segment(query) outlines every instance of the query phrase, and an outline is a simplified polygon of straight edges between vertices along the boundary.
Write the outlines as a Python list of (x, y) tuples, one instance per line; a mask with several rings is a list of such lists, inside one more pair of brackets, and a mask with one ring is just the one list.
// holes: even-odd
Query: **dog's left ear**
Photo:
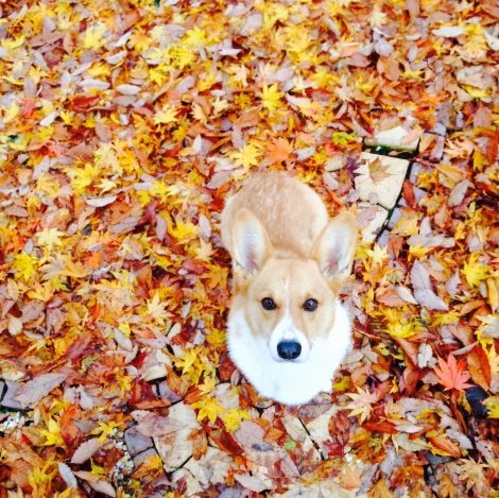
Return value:
[(329, 222), (322, 232), (315, 244), (314, 249), (314, 256), (318, 261), (321, 272), (328, 279), (343, 280), (349, 277), (356, 248), (357, 231), (357, 225), (355, 217), (347, 211), (340, 214)]
[(232, 227), (232, 236), (233, 258), (236, 265), (243, 270), (250, 274), (260, 270), (268, 256), (271, 250), (271, 244), (265, 228), (254, 214), (249, 210), (245, 208), (240, 208), (235, 215)]

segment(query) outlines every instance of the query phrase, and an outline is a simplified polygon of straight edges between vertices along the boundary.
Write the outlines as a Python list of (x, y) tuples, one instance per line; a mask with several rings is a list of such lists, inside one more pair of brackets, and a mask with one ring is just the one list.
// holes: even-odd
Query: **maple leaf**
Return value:
[(39, 259), (33, 255), (23, 252), (15, 256), (12, 266), (16, 273), (16, 276), (28, 281), (37, 274), (37, 270), (40, 263)]
[(199, 261), (209, 262), (213, 253), (213, 248), (211, 244), (212, 243), (206, 242), (202, 239), (200, 239), (199, 242), (199, 247), (194, 248), (194, 252), (196, 259), (201, 260)]
[(54, 419), (50, 418), (47, 424), (47, 430), (40, 430), (41, 435), (47, 439), (42, 445), (49, 446), (53, 445), (60, 446), (64, 446), (64, 439), (62, 438), (60, 426)]
[(471, 378), (470, 373), (465, 372), (464, 359), (456, 360), (454, 355), (450, 354), (446, 361), (440, 357), (438, 357), (439, 367), (435, 365), (434, 370), (440, 382), (444, 387), (445, 390), (455, 389), (461, 391), (471, 386), (472, 385), (465, 382)]
[(483, 404), (487, 407), (488, 411), (488, 417), (491, 418), (499, 419), (499, 396), (492, 396), (483, 401)]
[(189, 406), (195, 409), (199, 409), (197, 418), (198, 422), (202, 422), (204, 419), (208, 419), (210, 423), (214, 423), (219, 415), (225, 414), (225, 410), (217, 399), (211, 396), (203, 396), (201, 399)]
[(263, 107), (268, 110), (271, 114), (273, 113), (282, 106), (282, 101), (283, 93), (279, 92), (277, 83), (269, 87), (265, 84), (261, 95), (262, 103)]
[(196, 237), (198, 233), (198, 227), (190, 221), (184, 222), (177, 220), (174, 226), (170, 226), (167, 231), (176, 239), (181, 243), (184, 243), (189, 241)]
[(101, 475), (106, 475), (106, 471), (104, 467), (99, 465), (91, 458), (90, 461), (91, 465), (91, 469), (90, 473), (94, 475), (100, 476)]
[(170, 317), (170, 313), (165, 309), (167, 303), (161, 301), (161, 298), (159, 292), (156, 292), (151, 300), (147, 301), (147, 314), (154, 320), (160, 323), (160, 324), (164, 324), (164, 321)]
[(249, 169), (251, 166), (255, 166), (259, 164), (260, 156), (261, 154), (259, 148), (253, 143), (248, 143), (238, 151), (230, 155), (235, 162), (235, 164), (239, 166), (243, 166), (245, 169)]
[(100, 434), (98, 441), (100, 443), (104, 442), (107, 437), (113, 435), (117, 433), (118, 429), (121, 425), (120, 423), (111, 420), (107, 422), (100, 422), (102, 421), (97, 422), (98, 427), (97, 427), (89, 433), (97, 435)]
[(177, 109), (170, 107), (166, 107), (154, 115), (153, 120), (154, 124), (167, 124), (174, 123), (178, 121), (177, 114)]
[(237, 409), (233, 408), (228, 411), (222, 415), (222, 419), (226, 428), (230, 433), (240, 428), (241, 424), (243, 420), (249, 420), (251, 417), (249, 413), (245, 410)]
[(404, 322), (397, 320), (393, 322), (387, 324), (387, 331), (390, 336), (403, 339), (408, 338), (414, 335), (418, 332), (418, 327), (414, 324), (410, 322)]
[(106, 41), (103, 37), (106, 30), (105, 25), (101, 24), (91, 24), (87, 29), (84, 36), (83, 43), (84, 48), (89, 49), (98, 49), (104, 45)]
[(38, 244), (43, 247), (45, 247), (50, 252), (56, 247), (62, 246), (62, 242), (59, 238), (65, 234), (59, 230), (54, 228), (49, 229), (44, 229), (37, 234), (38, 240)]
[(175, 357), (175, 362), (176, 366), (182, 369), (182, 373), (185, 373), (194, 365), (198, 358), (198, 348), (192, 348), (184, 351), (182, 357)]
[(47, 491), (47, 485), (53, 480), (55, 475), (57, 472), (57, 468), (54, 468), (53, 462), (50, 461), (45, 463), (44, 467), (35, 466), (32, 471), (29, 475), (27, 481), (37, 492), (32, 494), (40, 496), (47, 495), (47, 493), (43, 493), (42, 490)]
[(375, 243), (373, 249), (369, 249), (365, 250), (366, 255), (371, 258), (372, 262), (377, 265), (381, 265), (384, 261), (388, 259), (388, 255), (386, 247), (382, 247)]
[(271, 138), (272, 142), (267, 145), (267, 153), (265, 157), (270, 160), (271, 164), (285, 161), (289, 158), (293, 151), (293, 144), (284, 138)]
[(367, 389), (363, 390), (359, 387), (357, 387), (357, 393), (345, 393), (352, 401), (346, 404), (345, 408), (350, 410), (349, 416), (360, 415), (359, 423), (361, 424), (368, 419), (371, 413), (372, 409), (372, 404), (377, 401), (377, 397), (376, 393), (370, 393)]
[(331, 140), (331, 141), (334, 145), (341, 146), (346, 146), (356, 140), (356, 136), (355, 133), (340, 132), (336, 132), (332, 135)]
[(373, 182), (377, 184), (381, 182), (393, 174), (389, 172), (390, 167), (389, 164), (384, 164), (378, 157), (372, 161), (368, 162), (369, 175)]
[(202, 29), (197, 26), (187, 31), (183, 37), (182, 41), (186, 46), (194, 48), (200, 48), (204, 47), (207, 43), (207, 35), (206, 31)]
[(474, 287), (478, 287), (482, 281), (486, 279), (489, 275), (491, 270), (488, 266), (478, 261), (479, 253), (472, 253), (467, 263), (465, 263), (463, 268), (461, 271), (464, 275), (469, 286)]

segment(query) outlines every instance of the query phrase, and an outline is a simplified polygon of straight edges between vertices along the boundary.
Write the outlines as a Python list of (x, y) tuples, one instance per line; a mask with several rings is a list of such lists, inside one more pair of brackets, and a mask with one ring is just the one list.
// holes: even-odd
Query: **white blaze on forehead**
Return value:
[(298, 340), (298, 338), (301, 333), (295, 326), (292, 319), (291, 315), (287, 309), (284, 315), (277, 325), (272, 333), (272, 336), (275, 336), (278, 341), (285, 340), (291, 340), (295, 339)]
[(295, 326), (292, 317), (290, 307), (290, 295), (289, 290), (290, 278), (291, 277), (287, 276), (284, 285), (284, 294), (285, 298), (283, 307), (284, 313), (282, 319), (280, 320), (272, 333), (272, 337), (275, 335), (279, 342), (282, 340), (297, 340), (300, 332), (298, 330)]
[[(275, 361), (282, 361), (277, 352), (277, 345), (283, 341), (296, 341), (301, 345), (302, 349), (300, 356), (296, 361), (301, 362), (306, 361), (308, 357), (310, 349), (309, 343), (306, 337), (295, 325), (292, 318), (290, 310), (289, 295), (290, 294), (286, 293), (286, 301), (284, 309), (284, 314), (272, 332), (269, 342), (269, 350), (272, 357)], [(287, 282), (289, 284), (289, 278)]]

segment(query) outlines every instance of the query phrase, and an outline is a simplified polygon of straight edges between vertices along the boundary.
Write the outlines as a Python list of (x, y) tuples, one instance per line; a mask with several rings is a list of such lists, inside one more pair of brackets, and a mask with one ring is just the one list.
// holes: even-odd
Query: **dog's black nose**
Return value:
[(298, 342), (292, 341), (282, 341), (277, 346), (277, 351), (280, 358), (287, 360), (293, 360), (299, 357), (302, 347)]

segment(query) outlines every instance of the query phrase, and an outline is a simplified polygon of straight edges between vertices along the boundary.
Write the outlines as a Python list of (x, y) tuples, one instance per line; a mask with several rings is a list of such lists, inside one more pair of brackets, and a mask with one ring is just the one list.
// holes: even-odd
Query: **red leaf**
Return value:
[(446, 361), (439, 357), (438, 359), (440, 368), (435, 366), (434, 370), (441, 384), (444, 386), (445, 390), (455, 389), (459, 390), (463, 390), (464, 388), (471, 387), (471, 384), (467, 384), (466, 381), (470, 379), (470, 374), (466, 371), (463, 359), (457, 361), (451, 353)]

